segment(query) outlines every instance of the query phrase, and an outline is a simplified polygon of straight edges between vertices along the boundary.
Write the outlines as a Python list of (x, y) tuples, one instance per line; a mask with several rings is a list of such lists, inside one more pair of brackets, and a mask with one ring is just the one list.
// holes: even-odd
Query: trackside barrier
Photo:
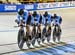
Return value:
[(21, 8), (29, 10), (39, 10), (48, 9), (57, 8), (70, 7), (75, 7), (75, 1), (71, 1), (73, 2), (60, 2), (48, 3), (40, 3), (28, 4), (0, 4), (0, 12), (17, 12), (19, 8), (20, 9)]
[(18, 9), (22, 8), (23, 9), (32, 10), (36, 10), (35, 6), (36, 7), (35, 5), (37, 4), (26, 4), (28, 5), (23, 4), (19, 5), (13, 4), (0, 4), (0, 12), (17, 12), (18, 10)]

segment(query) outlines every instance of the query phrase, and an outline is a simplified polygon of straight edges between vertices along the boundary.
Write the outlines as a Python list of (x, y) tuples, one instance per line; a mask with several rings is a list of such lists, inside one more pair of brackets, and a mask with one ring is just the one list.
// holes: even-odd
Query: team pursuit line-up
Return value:
[[(52, 15), (50, 14), (49, 14), (46, 10), (44, 14), (40, 14), (35, 11), (32, 13), (31, 13), (28, 11), (23, 9), (19, 9), (18, 11), (18, 15), (16, 20), (15, 21), (18, 25), (18, 27), (20, 27), (18, 34), (18, 40), (17, 38), (18, 42), (18, 45), (20, 49), (23, 49), (23, 46), (26, 41), (27, 48), (28, 47), (29, 49), (32, 43), (32, 46), (35, 46), (35, 42), (36, 40), (39, 46), (41, 44), (39, 43), (44, 43), (45, 41), (46, 40), (49, 44), (51, 36), (51, 32), (52, 32), (53, 42), (57, 42), (56, 41), (57, 38), (58, 42), (60, 42), (61, 32), (62, 32), (61, 29), (62, 17), (57, 15), (57, 14)], [(31, 28), (32, 26), (32, 30)]]

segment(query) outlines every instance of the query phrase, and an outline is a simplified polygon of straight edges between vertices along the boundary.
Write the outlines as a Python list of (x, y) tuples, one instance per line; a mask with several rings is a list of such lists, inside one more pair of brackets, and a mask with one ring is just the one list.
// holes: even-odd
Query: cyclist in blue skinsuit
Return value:
[(51, 16), (52, 15), (48, 14), (47, 10), (43, 15), (42, 23), (45, 25), (48, 24), (50, 25), (51, 23)]
[(57, 15), (58, 14), (54, 14), (53, 18), (52, 19), (53, 24), (52, 22), (52, 24), (53, 26), (58, 25), (60, 29), (61, 32), (61, 26), (60, 26), (62, 22), (62, 17)]
[[(33, 37), (32, 42), (33, 47), (35, 43), (35, 42), (38, 38), (38, 37), (37, 33), (38, 35), (37, 30), (39, 29), (37, 29), (39, 25), (40, 18), (40, 14), (38, 14), (35, 10), (32, 15), (31, 25), (32, 24), (33, 25), (32, 34), (33, 35), (32, 39)], [(36, 27), (37, 27), (37, 28), (36, 29)]]
[[(42, 42), (44, 42), (45, 38), (47, 37), (47, 42), (49, 42), (50, 41), (50, 36), (51, 36), (51, 15), (50, 14), (48, 14), (48, 12), (46, 10), (45, 13), (43, 14), (43, 19), (42, 19), (42, 22), (46, 26), (43, 28), (43, 32), (42, 33), (43, 36), (42, 35), (43, 39)], [(48, 27), (48, 30), (47, 30), (47, 27)], [(44, 37), (45, 36), (45, 37)]]
[(59, 25), (59, 27), (62, 22), (62, 17), (57, 15), (58, 14), (54, 14), (52, 21), (53, 21), (53, 25)]
[[(62, 30), (61, 32), (61, 26), (60, 26), (62, 22), (62, 20), (61, 16), (59, 16), (56, 14), (54, 14), (53, 19), (52, 18), (54, 29), (53, 34), (53, 39), (54, 43), (56, 41), (56, 37), (57, 36), (57, 38), (60, 43), (61, 34)], [(55, 31), (58, 30), (58, 32)], [(55, 32), (56, 34), (54, 34)], [(55, 37), (54, 35), (56, 35)], [(57, 27), (59, 28), (56, 28)]]
[(17, 20), (15, 20), (17, 23), (19, 27), (20, 21), (21, 20), (23, 20), (24, 25), (27, 21), (28, 15), (28, 11), (23, 9), (19, 9), (18, 12)]
[(37, 25), (39, 24), (40, 16), (35, 10), (32, 15), (32, 19), (31, 23)]

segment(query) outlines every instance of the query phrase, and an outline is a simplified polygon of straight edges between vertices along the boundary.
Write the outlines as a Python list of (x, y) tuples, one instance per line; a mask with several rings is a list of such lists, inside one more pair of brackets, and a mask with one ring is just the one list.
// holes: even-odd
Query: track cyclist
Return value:
[(54, 26), (53, 35), (53, 40), (55, 43), (57, 37), (58, 41), (59, 42), (60, 42), (61, 34), (61, 29), (62, 17), (57, 15), (58, 14), (54, 14), (53, 18), (52, 19), (52, 25)]
[(38, 29), (37, 29), (39, 24), (40, 16), (41, 15), (36, 12), (38, 11), (34, 11), (32, 15), (32, 18), (31, 23), (33, 27), (32, 32), (32, 38), (33, 36), (32, 43), (33, 47), (35, 43), (35, 41), (36, 41), (38, 36), (37, 33)]
[(21, 20), (23, 20), (24, 25), (25, 24), (27, 20), (28, 16), (28, 11), (23, 9), (19, 9), (18, 11), (17, 18), (15, 21), (18, 25), (19, 27), (20, 21)]
[(52, 20), (52, 25), (55, 26), (53, 25), (58, 25), (61, 31), (61, 27), (60, 26), (62, 22), (62, 17), (57, 15), (58, 14), (54, 14)]
[(45, 38), (47, 38), (47, 42), (51, 41), (50, 40), (51, 32), (51, 14), (48, 14), (48, 12), (46, 10), (44, 14), (43, 13), (43, 18), (42, 23), (43, 21), (44, 27), (42, 33), (42, 42), (44, 42)]

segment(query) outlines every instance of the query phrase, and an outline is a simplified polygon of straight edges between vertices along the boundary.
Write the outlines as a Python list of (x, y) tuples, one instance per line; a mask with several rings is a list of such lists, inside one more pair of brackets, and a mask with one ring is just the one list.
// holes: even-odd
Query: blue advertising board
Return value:
[(34, 11), (32, 10), (37, 10), (50, 9), (58, 8), (69, 7), (75, 7), (75, 1), (73, 2), (60, 2), (48, 3), (40, 3), (28, 4), (0, 4), (0, 12), (16, 12), (19, 11), (17, 10), (21, 8), (24, 9), (28, 10), (32, 11), (30, 10)]
[(34, 5), (32, 4), (25, 4), (27, 5), (23, 4), (18, 4), (20, 5), (12, 4), (0, 4), (0, 12), (17, 12), (19, 8), (20, 10), (22, 8), (23, 9), (32, 10), (36, 9)]

